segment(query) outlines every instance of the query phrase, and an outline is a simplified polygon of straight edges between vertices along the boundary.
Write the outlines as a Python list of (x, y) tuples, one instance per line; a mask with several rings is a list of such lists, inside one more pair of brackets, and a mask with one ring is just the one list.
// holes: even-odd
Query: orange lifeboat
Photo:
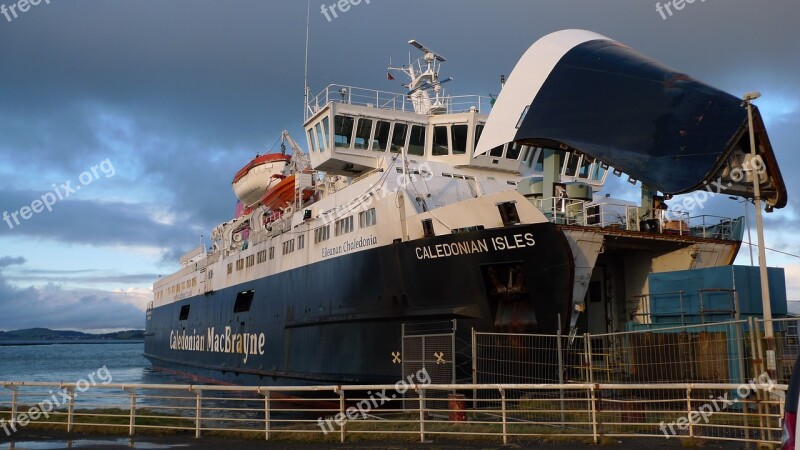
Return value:
[(291, 156), (283, 154), (267, 154), (255, 158), (237, 172), (232, 182), (233, 189), (237, 197), (246, 208), (253, 205), (261, 198), (264, 192), (276, 186), (284, 177), (284, 173), (291, 160)]
[[(295, 175), (293, 174), (281, 180), (278, 184), (271, 188), (259, 199), (258, 204), (263, 205), (273, 211), (277, 211), (294, 203), (295, 189)], [(303, 190), (303, 202), (309, 200), (313, 194), (313, 190)]]

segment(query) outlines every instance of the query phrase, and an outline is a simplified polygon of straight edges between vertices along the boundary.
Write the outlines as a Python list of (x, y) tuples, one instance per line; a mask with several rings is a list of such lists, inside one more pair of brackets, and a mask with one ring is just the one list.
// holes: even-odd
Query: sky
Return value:
[[(25, 214), (0, 225), (0, 330), (40, 327), (94, 331), (142, 327), (153, 281), (177, 270), (179, 256), (206, 240), (212, 227), (231, 218), (236, 203), (230, 185), (233, 174), (255, 154), (275, 150), (282, 130), (287, 129), (305, 147), (302, 131), (306, 2), (261, 0), (49, 0), (21, 9), (13, 0), (0, 0), (0, 212)], [(387, 80), (386, 66), (408, 61), (408, 39), (416, 39), (448, 58), (442, 74), (455, 79), (446, 86), (450, 94), (497, 94), (500, 74), (508, 74), (524, 51), (541, 36), (565, 28), (589, 29), (619, 41), (648, 56), (736, 96), (758, 89), (762, 94), (759, 104), (787, 185), (790, 206), (765, 216), (766, 247), (800, 255), (796, 231), (800, 226), (798, 189), (800, 162), (800, 4), (795, 0), (711, 0), (686, 3), (681, 11), (650, 0), (370, 0), (332, 11), (333, 0), (311, 1), (308, 82), (314, 94), (332, 83), (401, 92), (400, 80)], [(769, 251), (767, 264), (786, 268), (788, 298), (800, 300), (800, 258)], [(709, 200), (702, 213), (729, 216), (743, 215), (745, 205), (723, 196)], [(610, 178), (603, 193), (636, 200), (639, 192), (622, 179)], [(736, 263), (751, 263), (745, 245)]]

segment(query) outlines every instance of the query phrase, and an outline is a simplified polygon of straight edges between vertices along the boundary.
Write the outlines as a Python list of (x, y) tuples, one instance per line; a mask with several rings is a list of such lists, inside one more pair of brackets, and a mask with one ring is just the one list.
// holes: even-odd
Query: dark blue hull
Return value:
[[(554, 224), (544, 223), (426, 238), (353, 253), (159, 307), (148, 312), (144, 355), (158, 368), (177, 371), (225, 383), (252, 385), (290, 385), (395, 383), (401, 376), (401, 366), (393, 361), (392, 353), (402, 350), (401, 325), (456, 319), (460, 341), (469, 342), (470, 330), (555, 333), (558, 317), (570, 317), (573, 271), (571, 250), (562, 232)], [(234, 313), (237, 295), (251, 290), (255, 292), (249, 311)], [(182, 312), (190, 305), (186, 320), (179, 320)], [(460, 364), (456, 354), (457, 367), (468, 368), (470, 364)], [(469, 378), (468, 371), (456, 376)]]

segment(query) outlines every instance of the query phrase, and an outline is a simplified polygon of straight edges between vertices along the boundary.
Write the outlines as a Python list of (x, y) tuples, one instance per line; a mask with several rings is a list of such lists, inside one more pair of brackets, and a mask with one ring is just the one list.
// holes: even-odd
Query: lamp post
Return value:
[(752, 247), (752, 241), (749, 220), (749, 212), (748, 214), (749, 206), (749, 201), (745, 198), (741, 200), (734, 196), (730, 196), (729, 199), (733, 200), (737, 200), (737, 203), (744, 203), (745, 217), (745, 226), (747, 230), (748, 238), (748, 246), (751, 266), (754, 266), (753, 252)]
[[(775, 379), (776, 373), (776, 363), (774, 335), (768, 279), (761, 208), (760, 175), (754, 166), (757, 159), (753, 122), (752, 101), (762, 96), (759, 92), (752, 92), (744, 95), (743, 100), (747, 106), (751, 157), (750, 168), (753, 185), (753, 189), (758, 240), (759, 262), (761, 287), (763, 314), (765, 329), (765, 342), (767, 369), (770, 378)], [(763, 167), (763, 163), (758, 166)]]

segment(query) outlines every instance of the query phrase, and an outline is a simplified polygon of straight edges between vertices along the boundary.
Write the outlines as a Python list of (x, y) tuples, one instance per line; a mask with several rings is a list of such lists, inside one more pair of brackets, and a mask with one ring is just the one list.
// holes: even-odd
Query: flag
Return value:
[(391, 73), (387, 73), (387, 77), (390, 81), (394, 80), (394, 78)]

